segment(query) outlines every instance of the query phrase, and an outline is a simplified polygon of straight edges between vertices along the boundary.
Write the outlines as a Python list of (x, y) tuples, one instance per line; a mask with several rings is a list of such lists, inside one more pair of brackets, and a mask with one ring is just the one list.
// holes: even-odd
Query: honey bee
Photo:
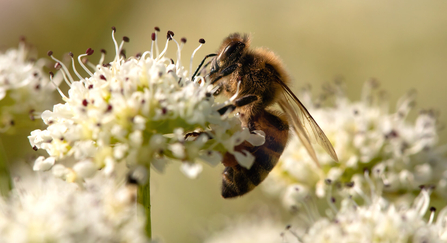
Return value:
[[(262, 130), (265, 134), (265, 143), (257, 148), (246, 141), (236, 147), (236, 151), (248, 151), (256, 158), (250, 169), (240, 166), (233, 155), (229, 153), (224, 154), (222, 163), (225, 167), (222, 178), (222, 189), (221, 193), (224, 198), (229, 198), (241, 196), (252, 190), (264, 180), (277, 163), (287, 143), (289, 136), (289, 130), (293, 131), (299, 138), (313, 160), (318, 163), (315, 152), (310, 141), (315, 141), (322, 146), (325, 150), (334, 160), (338, 161), (337, 156), (329, 140), (301, 102), (289, 88), (290, 79), (282, 63), (274, 53), (264, 48), (249, 49), (250, 39), (248, 35), (242, 35), (238, 33), (234, 33), (225, 38), (216, 54), (210, 54), (213, 58), (208, 64), (210, 68), (208, 76), (211, 84), (215, 85), (214, 96), (222, 93), (228, 97), (238, 94), (233, 103), (220, 110), (221, 113), (228, 112), (228, 109), (238, 112), (242, 125), (251, 131)], [(272, 109), (273, 104), (278, 104), (282, 111)]]

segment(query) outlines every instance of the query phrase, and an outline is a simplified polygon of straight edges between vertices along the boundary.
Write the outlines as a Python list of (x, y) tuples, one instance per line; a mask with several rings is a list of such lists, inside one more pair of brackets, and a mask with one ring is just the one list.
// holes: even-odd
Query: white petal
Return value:
[(223, 158), (222, 154), (216, 151), (204, 151), (200, 156), (200, 158), (212, 166), (215, 166), (221, 162)]
[(202, 165), (198, 163), (193, 163), (185, 162), (181, 165), (180, 169), (186, 176), (192, 179), (195, 179), (201, 173), (203, 169)]
[(165, 159), (160, 158), (156, 158), (151, 160), (151, 164), (155, 170), (161, 173), (163, 173), (165, 170), (165, 168), (167, 164), (167, 160)]
[(33, 169), (35, 171), (44, 171), (48, 170), (53, 166), (55, 162), (55, 158), (52, 157), (46, 158), (42, 156), (39, 156), (36, 160), (34, 164)]
[(233, 154), (240, 166), (250, 169), (254, 162), (255, 158), (252, 154), (245, 150), (243, 150), (240, 152), (235, 151)]
[(288, 187), (284, 196), (286, 201), (290, 201), (291, 200), (296, 202), (297, 203), (301, 202), (306, 199), (309, 194), (309, 188), (303, 185), (299, 184), (293, 184)]
[(265, 133), (263, 131), (259, 130), (253, 130), (254, 134), (250, 134), (246, 140), (247, 141), (254, 146), (260, 146), (264, 144), (265, 142)]
[(71, 171), (64, 166), (60, 164), (56, 164), (56, 165), (52, 167), (52, 174), (56, 177), (61, 178), (65, 178), (70, 172)]
[(185, 158), (185, 149), (183, 145), (179, 143), (174, 143), (176, 144), (170, 144), (169, 146), (169, 150), (171, 150), (173, 154), (176, 158), (181, 159)]
[(89, 178), (91, 177), (97, 172), (98, 168), (93, 162), (89, 160), (85, 160), (77, 163), (73, 166), (73, 170), (79, 175), (83, 178)]

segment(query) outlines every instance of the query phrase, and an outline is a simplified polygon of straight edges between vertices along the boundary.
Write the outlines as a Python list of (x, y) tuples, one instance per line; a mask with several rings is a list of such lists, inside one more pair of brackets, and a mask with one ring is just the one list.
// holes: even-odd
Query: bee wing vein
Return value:
[[(322, 146), (325, 151), (336, 161), (338, 161), (337, 155), (331, 143), (325, 134), (307, 110), (298, 98), (293, 93), (288, 86), (279, 79), (277, 80), (285, 92), (284, 98), (280, 99), (278, 102), (280, 106), (287, 114), (292, 122), (293, 130), (298, 136), (308, 152), (314, 161), (318, 164), (318, 161), (313, 148), (310, 141), (315, 141)], [(291, 105), (295, 103), (295, 106)], [(291, 98), (293, 102), (290, 101)]]

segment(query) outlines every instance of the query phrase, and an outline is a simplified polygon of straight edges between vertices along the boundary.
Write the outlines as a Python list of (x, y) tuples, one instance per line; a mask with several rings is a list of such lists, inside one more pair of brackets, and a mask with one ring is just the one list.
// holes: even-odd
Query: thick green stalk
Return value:
[(143, 206), (145, 210), (146, 222), (146, 233), (149, 239), (152, 239), (151, 220), (151, 214), (150, 193), (150, 169), (148, 169), (148, 180), (146, 184), (144, 185), (139, 185), (138, 190), (138, 196), (137, 194), (138, 200), (138, 204), (139, 202)]

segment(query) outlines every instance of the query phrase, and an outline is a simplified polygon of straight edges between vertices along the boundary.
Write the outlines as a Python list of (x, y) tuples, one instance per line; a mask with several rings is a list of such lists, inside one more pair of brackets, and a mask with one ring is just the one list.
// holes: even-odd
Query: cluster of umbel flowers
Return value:
[(43, 68), (48, 62), (44, 59), (35, 59), (33, 53), (32, 48), (26, 43), (23, 37), (17, 49), (10, 49), (5, 52), (0, 54), (0, 133), (10, 131), (13, 126), (20, 126), (21, 128), (32, 127), (39, 127), (30, 123), (30, 121), (34, 121), (43, 110), (51, 108), (55, 101), (54, 91), (55, 87), (50, 82), (48, 75), (44, 74)]
[(410, 92), (399, 100), (395, 112), (390, 114), (385, 92), (378, 91), (378, 82), (370, 79), (364, 86), (361, 101), (351, 102), (344, 94), (340, 83), (327, 87), (326, 92), (318, 99), (312, 99), (309, 89), (304, 89), (302, 98), (313, 116), (331, 140), (338, 155), (340, 163), (334, 162), (322, 149), (316, 148), (317, 155), (320, 160), (320, 166), (316, 165), (307, 154), (297, 139), (290, 141), (278, 164), (269, 176), (264, 184), (264, 189), (283, 198), (286, 206), (293, 206), (293, 200), (288, 199), (288, 192), (293, 191), (296, 186), (313, 193), (320, 198), (325, 196), (325, 180), (329, 179), (336, 185), (349, 185), (355, 183), (359, 186), (366, 184), (362, 179), (364, 170), (370, 171), (375, 177), (380, 178), (385, 195), (396, 193), (403, 194), (408, 193), (416, 195), (420, 185), (430, 185), (434, 187), (433, 194), (438, 197), (447, 198), (447, 161), (444, 147), (438, 145), (437, 127), (437, 116), (435, 112), (430, 110), (420, 111), (414, 123), (410, 123), (407, 118), (414, 105), (415, 92)]
[(63, 181), (46, 172), (37, 173), (21, 168), (19, 176), (14, 176), (14, 188), (7, 199), (0, 197), (0, 241), (21, 243), (31, 242), (124, 242), (145, 243), (149, 242), (144, 230), (146, 220), (141, 206), (135, 203), (136, 197), (136, 186), (127, 186), (119, 183), (113, 178), (99, 174), (85, 183), (83, 191), (79, 189), (76, 184)]
[[(223, 152), (231, 152), (242, 166), (250, 167), (255, 158), (249, 153), (235, 151), (234, 147), (246, 140), (258, 145), (264, 142), (262, 134), (252, 134), (246, 129), (242, 129), (238, 118), (227, 114), (221, 114), (220, 109), (230, 103), (232, 99), (222, 103), (216, 103), (212, 94), (212, 88), (204, 77), (199, 76), (191, 77), (192, 70), (187, 71), (181, 64), (181, 50), (186, 41), (184, 37), (179, 44), (173, 37), (174, 33), (168, 30), (165, 48), (159, 53), (157, 42), (159, 28), (152, 36), (152, 49), (135, 57), (125, 58), (122, 54), (123, 44), (130, 40), (126, 36), (119, 45), (114, 36), (116, 29), (113, 28), (112, 37), (115, 44), (115, 56), (113, 61), (104, 63), (105, 50), (98, 65), (84, 64), (83, 58), (94, 53), (90, 48), (86, 53), (78, 57), (79, 64), (90, 75), (84, 79), (77, 71), (72, 57), (73, 69), (78, 81), (73, 78), (65, 65), (49, 54), (57, 63), (69, 87), (68, 96), (60, 92), (65, 103), (55, 105), (52, 111), (42, 112), (42, 118), (48, 127), (44, 130), (34, 130), (29, 137), (30, 142), (35, 150), (42, 149), (47, 151), (48, 157), (38, 157), (34, 166), (34, 170), (52, 170), (54, 174), (69, 181), (79, 182), (94, 175), (101, 168), (107, 173), (112, 174), (117, 163), (124, 162), (131, 170), (152, 168), (162, 171), (168, 161), (181, 161), (181, 170), (191, 177), (196, 177), (203, 167), (195, 161), (200, 159), (212, 165), (218, 164), (221, 160)], [(170, 42), (174, 42), (178, 49), (176, 61), (164, 56)], [(201, 38), (199, 47), (206, 42)], [(193, 131), (189, 137), (184, 135)]]
[[(318, 198), (312, 192), (296, 187), (290, 193), (298, 207), (299, 213), (294, 216), (288, 224), (268, 214), (264, 214), (254, 220), (241, 220), (230, 223), (222, 232), (214, 232), (205, 242), (209, 243), (228, 242), (251, 242), (246, 239), (254, 239), (260, 243), (278, 242), (291, 243), (332, 243), (373, 242), (381, 243), (390, 242), (402, 243), (411, 242), (447, 242), (447, 206), (436, 214), (436, 208), (430, 207), (432, 187), (422, 187), (419, 194), (414, 200), (406, 200), (408, 204), (398, 204), (388, 201), (382, 194), (382, 187), (377, 187), (381, 183), (380, 178), (372, 178), (366, 171), (363, 177), (369, 188), (365, 191), (354, 185), (344, 186), (348, 196), (340, 197), (338, 202), (330, 193), (335, 186), (332, 181), (326, 179), (326, 204), (317, 206)], [(283, 224), (283, 230), (277, 229)], [(423, 217), (428, 214), (428, 218)]]

